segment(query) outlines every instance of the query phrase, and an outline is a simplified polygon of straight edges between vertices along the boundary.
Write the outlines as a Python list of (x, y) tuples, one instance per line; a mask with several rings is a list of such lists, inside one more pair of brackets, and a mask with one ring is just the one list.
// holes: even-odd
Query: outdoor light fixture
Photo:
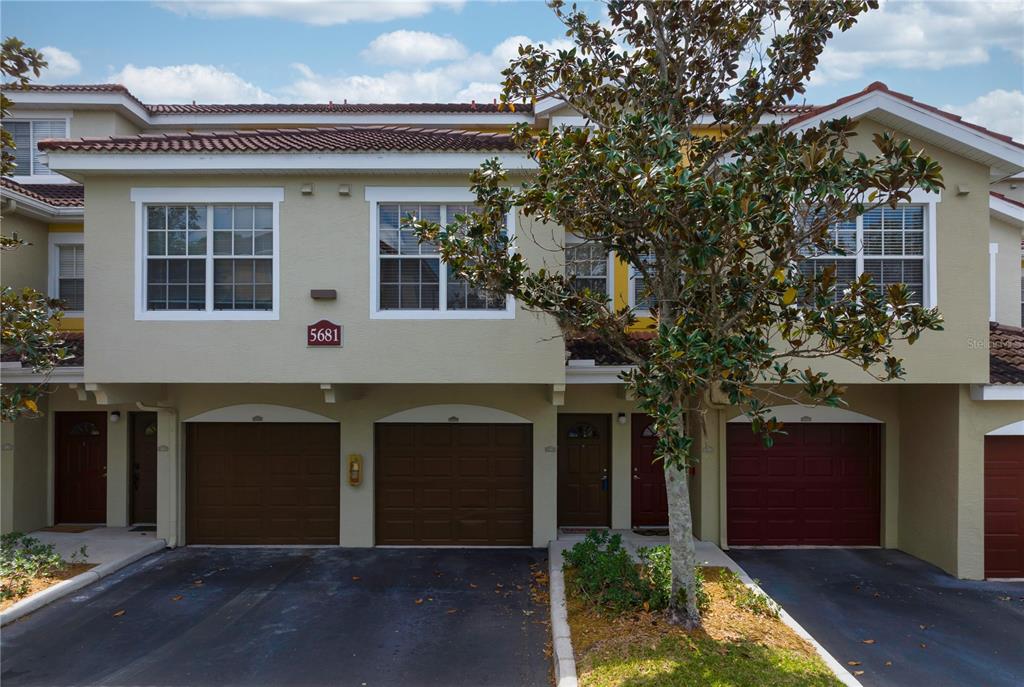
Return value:
[(110, 413), (110, 423), (117, 423), (120, 419), (121, 415), (121, 411), (114, 411)]
[(359, 454), (350, 454), (348, 457), (348, 480), (350, 485), (357, 486), (362, 482), (362, 467), (363, 457)]
[(617, 416), (617, 420), (618, 424), (623, 425), (625, 425), (627, 421), (627, 417), (625, 412), (620, 412)]

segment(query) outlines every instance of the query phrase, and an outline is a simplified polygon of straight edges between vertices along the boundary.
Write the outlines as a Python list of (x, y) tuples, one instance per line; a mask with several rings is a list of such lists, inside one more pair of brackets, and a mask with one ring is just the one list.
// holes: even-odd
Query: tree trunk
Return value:
[(672, 598), (669, 609), (670, 622), (691, 629), (700, 626), (700, 614), (697, 606), (695, 572), (695, 557), (692, 516), (689, 489), (689, 467), (679, 469), (666, 465), (665, 469), (669, 522), (669, 536), (671, 555), (672, 581)]

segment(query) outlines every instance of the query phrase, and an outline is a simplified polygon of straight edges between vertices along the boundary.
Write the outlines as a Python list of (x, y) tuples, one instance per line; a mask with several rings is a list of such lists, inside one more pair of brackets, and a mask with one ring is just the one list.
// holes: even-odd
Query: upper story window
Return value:
[(20, 120), (4, 120), (3, 127), (11, 133), (15, 143), (15, 148), (12, 152), (17, 166), (13, 173), (15, 177), (30, 176), (43, 176), (56, 175), (41, 161), (42, 154), (37, 147), (38, 141), (49, 138), (67, 138), (67, 119), (42, 119)]
[[(647, 291), (647, 286), (643, 274), (639, 271), (630, 267), (629, 302), (630, 306), (642, 313), (650, 311), (656, 302), (655, 298)], [(651, 264), (653, 261), (653, 254), (648, 253), (641, 256), (645, 264)]]
[[(279, 189), (134, 189), (132, 194), (138, 205), (137, 230), (139, 261), (138, 269), (136, 319), (277, 319), (279, 306), (278, 221), (278, 203), (283, 194)], [(194, 196), (195, 202), (185, 201)]]
[(85, 269), (84, 260), (84, 234), (55, 232), (50, 234), (49, 285), (49, 296), (63, 300), (65, 314), (76, 315), (84, 312)]
[(441, 260), (436, 244), (420, 243), (409, 223), (411, 218), (423, 219), (446, 225), (454, 221), (457, 215), (466, 215), (478, 210), (472, 203), (462, 199), (468, 192), (464, 189), (391, 189), (367, 187), (367, 198), (372, 206), (371, 246), (373, 260), (371, 317), (386, 319), (498, 319), (514, 317), (514, 305), (511, 298), (473, 286), (453, 273)]
[(609, 267), (609, 254), (602, 245), (596, 243), (574, 241), (569, 237), (565, 250), (565, 275), (571, 278), (573, 287), (580, 290), (588, 289), (594, 293), (610, 297), (611, 291), (609, 281), (610, 272)]
[(921, 205), (901, 205), (896, 208), (882, 207), (873, 209), (853, 220), (838, 223), (830, 228), (833, 244), (847, 253), (841, 256), (838, 251), (808, 257), (800, 263), (799, 270), (806, 275), (818, 274), (827, 266), (834, 266), (837, 282), (835, 299), (841, 298), (843, 290), (857, 277), (866, 273), (870, 275), (874, 284), (883, 289), (891, 284), (902, 283), (907, 285), (912, 302), (931, 306), (928, 290), (928, 208)]

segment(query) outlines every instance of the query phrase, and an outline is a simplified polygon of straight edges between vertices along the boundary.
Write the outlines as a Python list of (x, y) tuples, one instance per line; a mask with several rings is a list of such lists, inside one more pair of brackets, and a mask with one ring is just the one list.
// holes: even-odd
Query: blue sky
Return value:
[[(86, 1), (4, 0), (0, 5), (3, 34), (18, 36), (34, 47), (45, 48), (52, 65), (47, 82), (122, 82), (146, 102), (370, 101), (490, 100), (497, 94), (498, 73), (519, 42), (564, 40), (560, 26), (544, 3), (536, 1), (408, 0), (401, 2), (314, 2), (298, 0), (276, 2)], [(824, 56), (807, 95), (808, 102), (827, 102), (878, 80), (931, 104), (952, 109), (978, 122), (1024, 139), (1024, 0), (887, 1), (851, 31), (836, 38)], [(583, 4), (599, 15), (598, 4)]]

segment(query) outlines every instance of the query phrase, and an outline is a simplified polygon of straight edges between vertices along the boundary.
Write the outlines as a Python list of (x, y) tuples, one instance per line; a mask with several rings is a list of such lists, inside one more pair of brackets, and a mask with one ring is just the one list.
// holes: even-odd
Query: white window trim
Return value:
[[(51, 232), (48, 236), (48, 293), (51, 298), (59, 298), (59, 248), (63, 245), (79, 244), (84, 246), (85, 242), (84, 233), (72, 232)], [(82, 311), (65, 311), (64, 315), (68, 317), (82, 317), (86, 314)]]
[[(937, 257), (937, 205), (941, 200), (941, 192), (929, 193), (921, 189), (913, 189), (908, 202), (898, 204), (898, 206), (917, 205), (924, 207), (924, 229), (925, 239), (923, 263), (923, 283), (924, 307), (936, 307), (938, 302)], [(634, 273), (632, 266), (628, 266), (628, 304), (631, 309), (635, 308), (636, 301)], [(855, 255), (841, 256), (818, 256), (822, 257), (857, 257), (857, 274), (862, 273), (864, 256), (861, 249)], [(634, 314), (641, 317), (650, 316), (649, 309), (637, 309)]]
[[(378, 204), (383, 203), (423, 203), (460, 204), (477, 202), (477, 196), (464, 187), (384, 187), (366, 186), (365, 198), (369, 205), (370, 216), (369, 245), (370, 277), (370, 318), (384, 320), (507, 320), (515, 318), (516, 303), (513, 297), (506, 294), (506, 308), (502, 310), (447, 310), (445, 301), (446, 291), (442, 288), (438, 310), (379, 310), (379, 271)], [(509, 238), (515, 238), (516, 211), (514, 207), (508, 214), (507, 222)], [(446, 270), (441, 268), (439, 277), (442, 287), (446, 284)]]
[[(4, 123), (13, 122), (31, 122), (35, 120), (63, 120), (65, 125), (65, 137), (70, 137), (72, 113), (68, 112), (53, 112), (42, 110), (38, 111), (19, 111), (4, 119)], [(51, 169), (51, 174), (19, 174), (11, 175), (11, 179), (17, 183), (25, 184), (42, 183), (76, 183), (70, 179), (56, 172)], [(34, 160), (34, 153), (39, 152), (34, 150), (30, 160)]]
[(997, 321), (996, 312), (997, 314), (997, 257), (999, 250), (999, 244), (994, 242), (989, 242), (989, 269), (990, 273), (989, 286), (989, 298), (990, 302), (989, 315), (989, 321), (993, 322)]
[(628, 284), (627, 293), (627, 302), (628, 306), (634, 313), (638, 317), (652, 317), (652, 311), (648, 308), (637, 308), (636, 285), (635, 277), (636, 273), (631, 263), (627, 265), (627, 280)]
[[(607, 264), (606, 269), (606, 289), (609, 303), (614, 303), (614, 291), (615, 287), (614, 278), (615, 254), (611, 251), (608, 251), (606, 260)], [(565, 247), (567, 248), (572, 245), (576, 245), (593, 242), (566, 231), (565, 238)]]
[[(178, 188), (131, 188), (130, 197), (135, 206), (135, 257), (134, 276), (135, 298), (135, 321), (267, 321), (280, 319), (280, 205), (284, 198), (284, 189), (280, 187), (201, 187), (193, 188), (182, 187)], [(231, 311), (227, 310), (197, 311), (184, 310), (176, 311), (149, 311), (146, 307), (145, 262), (145, 205), (150, 204), (209, 204), (270, 203), (272, 207), (273, 235), (273, 308), (268, 311)], [(206, 287), (213, 288), (208, 274)]]

